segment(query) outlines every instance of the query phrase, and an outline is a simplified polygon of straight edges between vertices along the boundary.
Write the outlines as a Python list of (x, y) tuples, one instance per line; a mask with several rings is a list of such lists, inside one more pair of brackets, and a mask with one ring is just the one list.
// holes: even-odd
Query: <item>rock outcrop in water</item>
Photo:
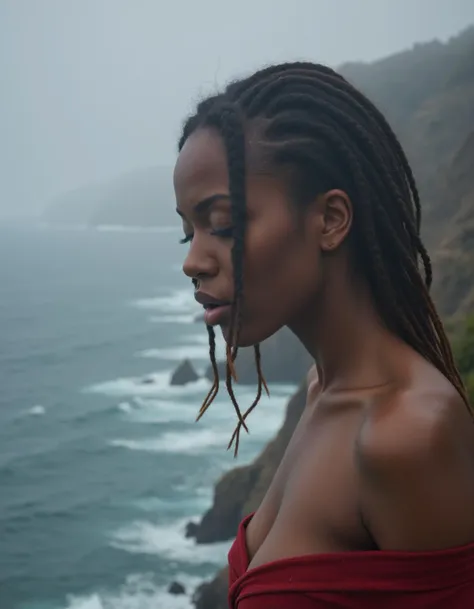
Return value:
[(171, 385), (185, 385), (191, 382), (194, 382), (199, 379), (199, 376), (191, 363), (188, 359), (184, 359), (174, 372), (171, 377), (170, 382)]
[[(262, 359), (262, 366), (266, 381), (270, 382), (296, 384), (301, 381), (302, 371), (309, 369), (312, 360), (302, 345), (292, 332), (286, 328), (284, 328), (262, 343), (261, 347)], [(239, 350), (236, 366), (239, 385), (255, 385), (257, 381), (254, 353), (253, 348), (244, 348)], [(188, 360), (183, 360), (177, 368), (172, 377), (181, 378), (183, 369), (186, 374), (192, 366)], [(203, 375), (209, 380), (213, 380), (213, 371), (210, 363)], [(225, 365), (222, 361), (217, 363), (221, 379), (225, 378)], [(194, 370), (195, 378), (190, 369), (191, 381), (198, 379), (197, 374)], [(175, 381), (171, 384), (179, 384)]]
[(227, 599), (228, 591), (228, 569), (226, 566), (218, 573), (214, 579), (199, 586), (195, 592), (192, 599), (196, 609), (228, 609), (228, 603)]
[(173, 595), (184, 595), (186, 594), (186, 590), (184, 586), (180, 582), (174, 581), (173, 581), (168, 588), (168, 592)]

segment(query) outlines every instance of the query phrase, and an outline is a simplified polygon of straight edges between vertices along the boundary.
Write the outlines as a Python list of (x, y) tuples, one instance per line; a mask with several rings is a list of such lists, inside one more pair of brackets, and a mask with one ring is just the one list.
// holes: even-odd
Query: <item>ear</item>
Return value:
[(320, 248), (324, 251), (331, 251), (337, 249), (343, 242), (346, 238), (352, 226), (353, 212), (352, 204), (350, 198), (344, 191), (335, 189), (326, 193), (320, 197), (320, 203), (323, 222), (320, 240)]

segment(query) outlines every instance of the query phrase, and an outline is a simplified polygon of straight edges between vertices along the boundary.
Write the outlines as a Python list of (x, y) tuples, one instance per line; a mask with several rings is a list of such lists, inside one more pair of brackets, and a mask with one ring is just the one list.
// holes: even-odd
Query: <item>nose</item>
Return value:
[(192, 279), (200, 279), (217, 275), (218, 271), (218, 266), (217, 261), (210, 252), (205, 249), (200, 241), (199, 237), (196, 233), (192, 241), (187, 255), (183, 263), (182, 269), (185, 275)]

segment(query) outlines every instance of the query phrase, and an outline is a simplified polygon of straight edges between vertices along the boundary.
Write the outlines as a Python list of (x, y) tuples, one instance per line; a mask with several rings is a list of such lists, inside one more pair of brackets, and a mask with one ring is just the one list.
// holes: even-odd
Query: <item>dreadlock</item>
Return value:
[[(295, 200), (303, 206), (318, 194), (336, 188), (346, 191), (354, 206), (352, 234), (360, 267), (364, 272), (380, 315), (388, 327), (445, 375), (469, 406), (464, 386), (456, 366), (448, 339), (429, 293), (432, 280), (431, 262), (420, 236), (421, 212), (420, 200), (412, 170), (397, 138), (381, 112), (362, 94), (340, 75), (327, 67), (307, 62), (278, 64), (261, 70), (249, 77), (232, 83), (221, 93), (204, 100), (185, 124), (179, 143), (179, 151), (192, 132), (201, 127), (214, 127), (222, 137), (227, 155), (230, 197), (232, 202), (234, 293), (226, 366), (226, 385), (238, 417), (238, 423), (228, 447), (234, 443), (237, 454), (241, 426), (247, 430), (245, 420), (258, 403), (264, 389), (269, 393), (261, 368), (259, 344), (254, 346), (258, 380), (257, 397), (242, 416), (232, 388), (232, 380), (236, 380), (234, 364), (242, 321), (243, 285), (243, 265), (246, 223), (246, 134), (250, 128), (258, 133), (258, 146), (264, 158), (274, 166), (291, 167), (290, 180)], [(208, 327), (211, 363), (214, 373), (214, 382), (199, 412), (199, 419), (211, 404), (219, 389), (219, 376), (215, 358), (215, 343), (213, 329)]]

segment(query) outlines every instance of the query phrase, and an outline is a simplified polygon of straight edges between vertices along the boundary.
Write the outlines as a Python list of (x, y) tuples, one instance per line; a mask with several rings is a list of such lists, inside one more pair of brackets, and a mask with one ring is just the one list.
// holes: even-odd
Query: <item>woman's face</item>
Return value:
[[(318, 291), (321, 251), (319, 234), (323, 226), (323, 212), (307, 212), (307, 217), (298, 217), (287, 192), (283, 180), (275, 176), (253, 173), (249, 166), (247, 176), (247, 221), (243, 275), (242, 323), (239, 346), (248, 346), (264, 340), (285, 325), (290, 325), (306, 312)], [(199, 129), (189, 137), (179, 155), (174, 172), (174, 183), (178, 212), (182, 218), (184, 235), (192, 237), (183, 266), (184, 274), (197, 281), (197, 299), (230, 304), (234, 298), (234, 280), (231, 253), (233, 242), (231, 235), (232, 221), (227, 160), (223, 142), (217, 133), (209, 129)], [(221, 326), (224, 338), (228, 338), (230, 323), (230, 306), (207, 312), (207, 323)]]

